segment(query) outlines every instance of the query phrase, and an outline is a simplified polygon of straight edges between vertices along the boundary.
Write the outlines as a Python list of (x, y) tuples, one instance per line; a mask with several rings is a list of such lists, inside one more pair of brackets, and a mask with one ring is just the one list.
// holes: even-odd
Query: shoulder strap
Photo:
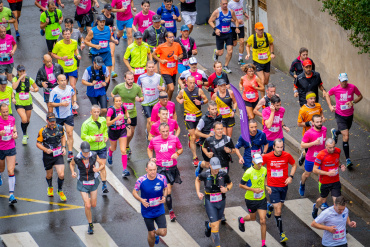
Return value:
[(257, 34), (254, 34), (253, 36), (254, 42), (253, 49), (257, 49)]
[(266, 47), (269, 47), (269, 42), (266, 32), (264, 32), (264, 36), (266, 41)]

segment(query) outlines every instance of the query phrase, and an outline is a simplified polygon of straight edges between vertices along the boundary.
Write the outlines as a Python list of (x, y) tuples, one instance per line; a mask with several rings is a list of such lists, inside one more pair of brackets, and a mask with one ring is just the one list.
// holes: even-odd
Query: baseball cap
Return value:
[(155, 15), (152, 17), (152, 21), (155, 22), (160, 22), (161, 20), (161, 16), (159, 15)]
[(217, 170), (215, 169), (220, 169), (221, 167), (221, 166), (219, 158), (215, 157), (212, 157), (210, 160), (210, 164), (212, 169)]
[(224, 79), (220, 79), (217, 81), (217, 85), (220, 85), (227, 84), (225, 80)]
[(97, 56), (94, 58), (94, 62), (99, 66), (103, 66), (104, 65), (104, 61), (102, 57), (101, 56)]
[(195, 57), (191, 57), (189, 60), (189, 64), (197, 64), (197, 59)]
[(253, 157), (253, 161), (256, 165), (257, 164), (263, 163), (263, 160), (261, 155), (259, 154), (254, 154)]
[(348, 75), (345, 73), (340, 73), (338, 77), (338, 79), (341, 81), (339, 82), (348, 81)]
[(85, 141), (81, 143), (80, 147), (82, 152), (90, 152), (90, 144), (87, 142)]
[(312, 63), (310, 59), (307, 59), (303, 61), (302, 64), (304, 67), (308, 65), (312, 65)]
[(0, 75), (0, 84), (4, 85), (8, 83), (7, 81), (7, 77), (4, 75)]
[(25, 71), (26, 70), (24, 65), (18, 65), (17, 67), (17, 71)]
[(49, 122), (53, 122), (56, 121), (56, 118), (54, 113), (50, 112), (47, 114), (47, 118), (46, 118)]
[(101, 14), (97, 16), (97, 21), (106, 21), (106, 17), (102, 14)]
[(189, 27), (186, 25), (182, 25), (181, 27), (181, 31), (189, 31)]
[(112, 6), (109, 4), (105, 4), (104, 7), (104, 9), (111, 10), (112, 10)]
[(262, 23), (261, 22), (257, 22), (256, 24), (255, 22), (255, 29), (264, 29), (264, 27)]
[(135, 32), (133, 36), (134, 36), (135, 39), (142, 38), (143, 38), (143, 34), (139, 31), (138, 31), (136, 32)]

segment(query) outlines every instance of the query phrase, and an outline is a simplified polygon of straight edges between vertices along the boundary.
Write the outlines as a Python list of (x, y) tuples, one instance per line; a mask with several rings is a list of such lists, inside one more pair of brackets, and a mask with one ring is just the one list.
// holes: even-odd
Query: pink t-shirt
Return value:
[[(123, 118), (119, 120), (117, 120), (114, 124), (117, 126), (110, 128), (113, 130), (118, 130), (126, 128), (124, 119)], [(109, 108), (107, 112), (107, 117), (112, 117), (112, 116), (114, 112), (112, 108)], [(124, 113), (121, 108), (120, 109), (116, 109), (116, 118), (119, 115), (124, 115)], [(123, 106), (125, 110), (126, 112), (127, 110), (125, 106)]]
[(112, 0), (111, 6), (116, 9), (121, 9), (124, 7), (126, 7), (126, 10), (123, 12), (117, 12), (117, 20), (121, 21), (125, 21), (130, 19), (134, 17), (133, 16), (131, 10), (131, 1), (133, 0)]
[(160, 136), (158, 136), (152, 139), (149, 144), (148, 148), (154, 150), (156, 155), (156, 164), (161, 167), (172, 167), (177, 165), (177, 160), (175, 160), (171, 159), (171, 157), (176, 151), (176, 149), (181, 149), (182, 147), (181, 143), (177, 137), (173, 135), (169, 135), (167, 139), (165, 140)]
[[(270, 129), (267, 129), (266, 125), (263, 126), (263, 131), (266, 135), (267, 140), (272, 141), (273, 141), (278, 138), (282, 138), (284, 137), (283, 133), (282, 126), (283, 117), (285, 112), (285, 108), (281, 107), (280, 108), (280, 109), (274, 113), (274, 117), (272, 125)], [(263, 118), (264, 121), (268, 120), (271, 112), (270, 107), (266, 107), (262, 112)]]
[[(155, 137), (160, 135), (159, 128), (160, 124), (161, 124), (160, 120), (156, 122), (151, 126), (150, 134)], [(172, 119), (168, 119), (168, 123), (170, 130), (170, 134), (173, 134), (174, 131), (178, 129), (178, 125), (177, 121), (176, 121)]]
[(53, 64), (51, 68), (49, 68), (46, 66), (45, 65), (45, 69), (47, 76), (48, 82), (54, 84), (56, 82), (56, 78), (53, 72), (54, 65)]
[[(46, 8), (47, 6), (47, 4), (48, 0), (38, 0), (38, 1), (42, 7)], [(53, 1), (56, 3), (56, 0)]]
[(318, 153), (322, 150), (325, 149), (325, 145), (327, 128), (324, 125), (320, 131), (317, 131), (313, 128), (312, 128), (305, 132), (304, 136), (303, 137), (302, 142), (306, 143), (310, 143), (316, 141), (319, 137), (320, 141), (320, 145), (315, 145), (309, 148), (305, 158), (307, 161), (314, 162)]
[[(181, 39), (181, 42), (184, 46), (187, 52), (189, 51), (191, 47), (190, 46), (190, 42), (189, 37), (187, 40)], [(189, 66), (188, 61), (188, 59), (180, 61), (179, 60), (179, 64), (184, 64), (184, 66)], [(197, 49), (195, 41), (194, 44), (193, 48), (194, 50)]]
[[(160, 120), (160, 119), (158, 115), (159, 108), (163, 107), (162, 106), (159, 101), (157, 104), (155, 104), (152, 110), (151, 117), (151, 122), (155, 122), (154, 123)], [(166, 107), (168, 110), (169, 115), (169, 119), (173, 119), (173, 116), (175, 112), (175, 103), (169, 100), (166, 106)]]
[[(13, 57), (10, 57), (10, 52), (12, 51), (13, 47), (16, 43), (13, 36), (11, 35), (6, 34), (5, 38), (4, 39), (0, 39), (0, 54), (1, 58), (0, 65), (12, 64), (14, 61), (13, 62)], [(9, 60), (7, 61), (2, 61), (4, 60)]]
[(9, 150), (15, 148), (15, 140), (12, 138), (14, 126), (15, 126), (15, 119), (14, 117), (9, 115), (8, 120), (4, 120), (1, 116), (0, 119), (0, 131), (5, 130), (5, 135), (0, 137), (0, 150)]
[(354, 94), (358, 95), (357, 96), (361, 95), (360, 91), (358, 89), (355, 85), (351, 84), (347, 84), (347, 88), (343, 88), (339, 85), (336, 86), (330, 89), (328, 93), (330, 96), (335, 95), (336, 103), (336, 113), (339, 115), (346, 117), (353, 115), (354, 111), (353, 107), (348, 108), (348, 107), (345, 103), (349, 101), (353, 101), (354, 99)]
[(91, 0), (80, 0), (79, 4), (76, 7), (76, 11), (78, 15), (80, 15), (85, 14), (89, 12), (91, 8)]
[(138, 31), (140, 31), (141, 33), (145, 33), (144, 32), (147, 28), (153, 24), (152, 19), (153, 16), (157, 14), (154, 11), (150, 10), (149, 11), (147, 15), (144, 15), (142, 12), (142, 11), (135, 15), (133, 24), (134, 26), (138, 25)]

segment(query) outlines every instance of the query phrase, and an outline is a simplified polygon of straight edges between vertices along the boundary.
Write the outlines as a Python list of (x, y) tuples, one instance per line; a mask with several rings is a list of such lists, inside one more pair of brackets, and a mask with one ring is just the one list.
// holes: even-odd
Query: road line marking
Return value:
[[(225, 208), (224, 214), (227, 219), (226, 223), (244, 240), (252, 247), (261, 247), (261, 240), (260, 236), (261, 236), (260, 224), (255, 221), (251, 221), (245, 222), (245, 232), (241, 232), (239, 229), (238, 217), (241, 216), (243, 217), (249, 213), (240, 206), (236, 207), (231, 207)], [(277, 241), (266, 231), (266, 241), (268, 246), (277, 247), (281, 247), (281, 244)]]
[(14, 247), (38, 247), (37, 243), (35, 241), (32, 237), (29, 232), (18, 232), (20, 233), (16, 233), (6, 234), (0, 235), (1, 240), (4, 242), (5, 246)]
[[(305, 199), (288, 200), (284, 203), (294, 214), (308, 226), (322, 238), (323, 234), (324, 231), (311, 227), (311, 224), (313, 220), (312, 215), (312, 211), (313, 203), (307, 198), (303, 198)], [(355, 247), (362, 247), (363, 245), (355, 239), (352, 235), (348, 234), (346, 235), (347, 239), (348, 246)]]
[(97, 224), (94, 224), (94, 234), (90, 235), (87, 233), (88, 225), (72, 226), (71, 225), (72, 230), (76, 233), (83, 243), (88, 247), (97, 247), (101, 246), (104, 247), (108, 246), (113, 247), (118, 247), (118, 246), (113, 240), (110, 236), (105, 230), (99, 223), (95, 223)]
[(167, 227), (167, 234), (165, 237), (161, 237), (165, 242), (168, 246), (175, 247), (186, 247), (190, 246), (194, 247), (199, 246), (198, 244), (184, 229), (177, 221), (173, 222), (172, 223), (168, 215), (166, 215)]
[[(60, 203), (55, 202), (45, 201), (34, 199), (18, 197), (16, 197), (16, 199), (26, 201), (39, 203), (46, 204), (58, 205), (59, 206), (75, 208), (85, 208), (82, 206), (74, 205), (70, 204)], [(7, 195), (0, 195), (0, 197), (5, 198), (9, 198), (9, 196)]]

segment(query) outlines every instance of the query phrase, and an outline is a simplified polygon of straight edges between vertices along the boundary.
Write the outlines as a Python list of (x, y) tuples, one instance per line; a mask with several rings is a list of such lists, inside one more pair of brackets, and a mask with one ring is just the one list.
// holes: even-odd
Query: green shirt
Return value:
[[(106, 143), (104, 141), (104, 137), (108, 137), (108, 130), (107, 126), (106, 119), (105, 117), (99, 117), (97, 121), (101, 125), (100, 128), (99, 128), (97, 123), (93, 120), (92, 116), (91, 116), (82, 124), (81, 129), (81, 136), (82, 140), (87, 141), (90, 145), (91, 151), (97, 151), (102, 149), (106, 147)], [(96, 141), (96, 135), (101, 135), (103, 136), (103, 140), (99, 142)]]
[[(20, 95), (18, 94), (26, 92), (25, 91), (25, 82), (20, 81), (21, 88), (21, 92), (20, 93), (16, 92), (15, 97), (16, 101), (16, 105), (27, 106), (32, 104), (32, 97), (30, 92), (28, 92), (28, 99), (20, 99)], [(28, 77), (29, 78), (30, 86), (29, 84), (30, 88), (31, 88), (35, 81), (32, 78)], [(13, 79), (13, 83), (16, 83), (18, 79), (19, 78), (15, 77)], [(26, 95), (23, 95), (22, 98), (27, 97)]]
[(146, 68), (146, 66), (148, 58), (148, 54), (150, 54), (150, 49), (148, 44), (144, 42), (139, 46), (137, 44), (135, 40), (132, 44), (127, 47), (124, 57), (127, 61), (131, 56), (131, 60), (130, 65), (133, 68)]
[(140, 97), (144, 97), (143, 96), (140, 86), (138, 86), (135, 82), (130, 90), (126, 88), (126, 83), (120, 83), (119, 85), (115, 86), (112, 92), (115, 95), (120, 95), (122, 99), (123, 104), (124, 104), (128, 111), (130, 118), (134, 118), (137, 116), (136, 105), (135, 106), (136, 101), (135, 100), (136, 96)]
[(5, 7), (3, 7), (3, 11), (1, 12), (0, 13), (0, 25), (6, 25), (6, 29), (7, 31), (10, 30), (10, 24), (6, 22), (3, 22), (2, 19), (4, 16), (6, 20), (9, 20), (13, 18), (13, 16), (12, 12), (9, 8)]
[(72, 39), (70, 41), (72, 42), (69, 44), (65, 44), (64, 42), (64, 38), (56, 43), (52, 51), (52, 53), (53, 53), (61, 57), (66, 56), (68, 57), (68, 61), (58, 60), (58, 64), (60, 64), (63, 68), (65, 73), (69, 73), (74, 71), (77, 70), (77, 60), (76, 60), (74, 55), (76, 50), (78, 49), (78, 45), (76, 40)]
[(251, 188), (259, 188), (264, 192), (259, 193), (255, 193), (252, 191), (248, 190), (245, 194), (245, 199), (250, 200), (262, 200), (266, 197), (265, 194), (265, 187), (264, 183), (266, 175), (267, 175), (267, 170), (265, 167), (261, 167), (261, 169), (259, 170), (255, 170), (253, 166), (248, 169), (245, 172), (242, 178), (242, 180), (246, 182), (250, 180), (252, 184)]
[(8, 104), (9, 108), (9, 114), (12, 114), (12, 106), (11, 108), (12, 102), (12, 96), (13, 88), (9, 86), (6, 86), (5, 91), (0, 91), (0, 104), (3, 103), (4, 103)]
[[(47, 10), (49, 14), (49, 23), (51, 23), (51, 24), (46, 26), (45, 29), (45, 36), (46, 40), (57, 40), (62, 31), (62, 29), (59, 23), (60, 22), (55, 22), (55, 16), (54, 18), (55, 10), (54, 12), (50, 12)], [(40, 22), (45, 23), (47, 18), (45, 12), (43, 12), (40, 16)], [(62, 11), (58, 9), (56, 9), (59, 20), (62, 18)], [(57, 29), (59, 29), (59, 33), (58, 33)], [(54, 32), (54, 36), (53, 34)]]

